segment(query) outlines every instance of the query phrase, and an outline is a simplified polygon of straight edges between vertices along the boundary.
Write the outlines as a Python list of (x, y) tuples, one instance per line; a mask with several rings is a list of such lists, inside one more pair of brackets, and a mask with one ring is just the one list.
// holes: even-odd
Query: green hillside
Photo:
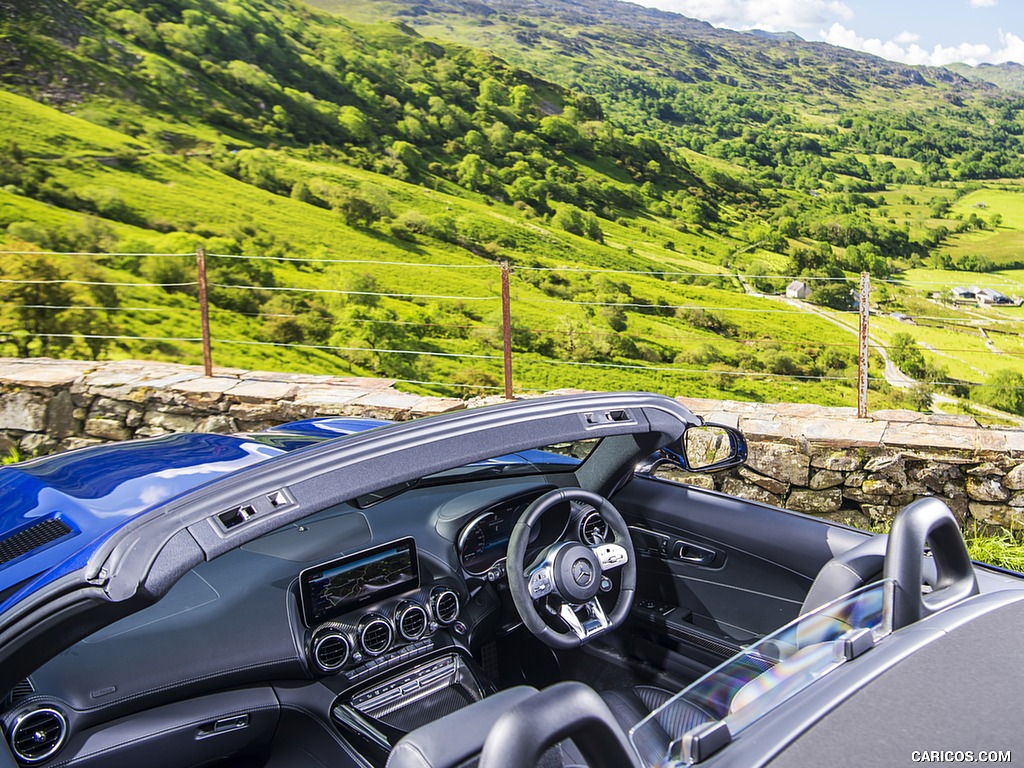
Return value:
[[(194, 250), (208, 251), (216, 364), (394, 377), (417, 389), (450, 393), (487, 392), (501, 384), (499, 262), (511, 263), (516, 388), (526, 391), (568, 387), (660, 390), (674, 394), (853, 404), (856, 340), (827, 314), (849, 310), (856, 272), (871, 271), (882, 311), (947, 318), (915, 324), (930, 377), (952, 392), (958, 381), (979, 384), (1016, 354), (996, 345), (1020, 328), (1020, 308), (957, 308), (929, 296), (965, 283), (1016, 285), (1012, 270), (1024, 268), (1023, 99), (940, 70), (910, 68), (827, 46), (720, 31), (691, 20), (616, 2), (416, 3), (350, 0), (319, 11), (297, 2), (260, 0), (45, 0), (9, 9), (0, 31), (0, 249), (0, 336), (10, 353), (144, 357), (199, 362)], [(993, 346), (928, 341), (936, 323), (988, 329)], [(813, 283), (819, 309), (770, 297), (799, 274)], [(879, 379), (872, 404), (903, 402)], [(75, 256), (15, 254), (38, 250), (117, 255)]]
[(1010, 62), (998, 65), (986, 64), (981, 64), (973, 66), (963, 63), (958, 63), (947, 65), (947, 69), (970, 79), (990, 83), (1005, 89), (1018, 91), (1024, 94), (1024, 66), (1019, 63)]

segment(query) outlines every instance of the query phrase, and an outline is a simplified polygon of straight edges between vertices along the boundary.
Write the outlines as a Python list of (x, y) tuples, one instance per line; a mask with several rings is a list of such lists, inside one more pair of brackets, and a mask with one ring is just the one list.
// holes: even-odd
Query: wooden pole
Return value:
[(199, 297), (204, 369), (205, 376), (212, 377), (212, 355), (209, 316), (207, 274), (206, 270), (205, 249), (201, 247), (196, 250)]
[(512, 360), (510, 305), (510, 295), (509, 280), (510, 270), (508, 262), (502, 262), (501, 267), (502, 329), (503, 337), (504, 367), (504, 395), (507, 400), (513, 400)]
[(868, 331), (870, 280), (869, 272), (862, 272), (860, 277), (859, 326), (858, 386), (858, 401), (857, 412), (858, 418), (866, 418), (867, 414), (868, 380), (868, 364), (869, 360)]

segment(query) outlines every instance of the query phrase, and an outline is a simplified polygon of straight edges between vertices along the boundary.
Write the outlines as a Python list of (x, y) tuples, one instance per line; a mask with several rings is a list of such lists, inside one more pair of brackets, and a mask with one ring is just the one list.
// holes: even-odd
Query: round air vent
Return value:
[(385, 617), (375, 614), (366, 615), (360, 622), (358, 629), (358, 636), (360, 647), (369, 656), (378, 656), (390, 649), (394, 636), (394, 631), (391, 623)]
[(580, 541), (593, 546), (605, 543), (608, 539), (609, 531), (608, 525), (596, 511), (592, 511), (583, 518), (579, 527), (579, 533)]
[(415, 641), (424, 635), (427, 629), (429, 619), (426, 610), (420, 605), (411, 601), (400, 604), (395, 614), (395, 623), (400, 636), (407, 641)]
[(447, 625), (451, 624), (458, 618), (460, 606), (458, 595), (451, 589), (447, 587), (437, 587), (431, 592), (430, 603), (433, 614), (435, 618), (440, 624)]
[(326, 624), (320, 626), (314, 633), (310, 645), (310, 654), (313, 664), (322, 671), (328, 673), (336, 672), (342, 668), (348, 660), (352, 649), (349, 639), (340, 625), (332, 624)]
[(22, 764), (33, 764), (46, 760), (54, 755), (62, 746), (67, 736), (67, 721), (63, 714), (53, 708), (40, 708), (25, 713), (16, 717), (10, 732), (10, 743), (15, 756)]

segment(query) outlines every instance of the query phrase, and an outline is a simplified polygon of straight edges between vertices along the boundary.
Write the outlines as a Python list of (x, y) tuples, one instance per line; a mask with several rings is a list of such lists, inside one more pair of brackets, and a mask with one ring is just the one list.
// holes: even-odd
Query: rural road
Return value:
[[(742, 275), (736, 274), (747, 295), (776, 300), (808, 313), (813, 314), (859, 337), (859, 324), (851, 324), (807, 302), (782, 296), (756, 293)], [(891, 361), (884, 346), (877, 340), (871, 337), (869, 332), (869, 344), (885, 361), (884, 378), (890, 386), (905, 389), (912, 388), (918, 381), (904, 373)], [(1024, 419), (1009, 413), (972, 402), (970, 405), (971, 409), (998, 419), (1011, 421), (1020, 426), (1024, 426)], [(938, 393), (933, 393), (933, 403), (949, 405), (961, 404), (957, 398)]]

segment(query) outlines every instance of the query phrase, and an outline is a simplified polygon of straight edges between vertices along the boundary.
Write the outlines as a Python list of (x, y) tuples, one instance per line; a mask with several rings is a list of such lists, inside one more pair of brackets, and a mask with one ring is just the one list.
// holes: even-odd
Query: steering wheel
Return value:
[[(636, 587), (636, 570), (635, 554), (626, 524), (621, 515), (606, 498), (582, 489), (558, 489), (542, 495), (526, 509), (512, 529), (507, 552), (508, 581), (514, 604), (526, 627), (543, 642), (554, 648), (571, 649), (621, 625), (631, 608)], [(614, 536), (611, 542), (590, 546), (572, 539), (556, 542), (547, 548), (529, 568), (525, 562), (526, 552), (533, 528), (545, 512), (555, 506), (574, 500), (594, 506)], [(606, 614), (597, 597), (605, 573), (621, 570), (618, 599), (610, 614)], [(545, 624), (535, 602), (542, 598), (554, 598), (560, 603), (557, 614), (568, 627), (569, 632), (559, 632)]]

